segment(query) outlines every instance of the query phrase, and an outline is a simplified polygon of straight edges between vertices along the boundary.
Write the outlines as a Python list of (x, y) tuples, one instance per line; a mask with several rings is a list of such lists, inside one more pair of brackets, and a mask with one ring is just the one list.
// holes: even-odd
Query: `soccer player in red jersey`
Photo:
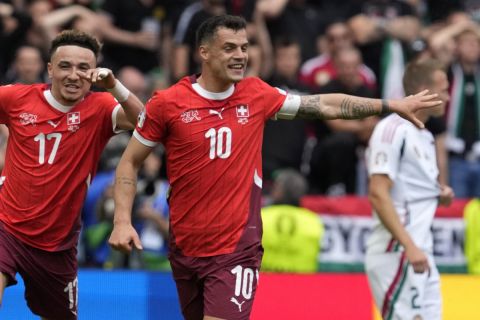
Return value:
[(139, 238), (131, 223), (131, 210), (136, 188), (136, 176), (142, 162), (156, 144), (163, 143), (167, 151), (167, 172), (171, 186), (170, 199), (170, 260), (183, 314), (186, 319), (248, 319), (252, 308), (263, 250), (261, 245), (262, 227), (260, 213), (262, 178), (261, 147), (265, 122), (271, 118), (284, 118), (356, 119), (379, 114), (386, 109), (395, 112), (419, 125), (424, 126), (413, 115), (414, 110), (439, 104), (434, 95), (423, 93), (400, 100), (384, 101), (337, 94), (297, 96), (272, 87), (257, 78), (243, 78), (248, 58), (248, 44), (245, 20), (240, 17), (224, 15), (209, 18), (197, 30), (198, 53), (202, 62), (202, 74), (183, 78), (167, 90), (156, 92), (141, 113), (133, 136), (123, 155), (116, 172), (114, 229), (109, 241), (114, 248), (127, 252), (134, 248), (141, 249)]
[[(84, 199), (91, 180), (95, 174), (100, 154), (109, 139), (118, 131), (134, 128), (137, 117), (143, 106), (139, 99), (132, 94), (116, 79), (110, 70), (96, 67), (96, 61), (100, 48), (96, 39), (82, 32), (68, 30), (61, 33), (52, 42), (48, 72), (52, 84), (10, 85), (0, 87), (0, 123), (7, 125), (10, 131), (6, 154), (5, 165), (0, 178), (0, 303), (6, 286), (15, 284), (17, 271), (25, 282), (25, 297), (32, 312), (44, 319), (54, 320), (77, 319), (77, 271), (76, 246), (81, 227), (80, 214)], [(92, 83), (111, 92), (89, 92)]]

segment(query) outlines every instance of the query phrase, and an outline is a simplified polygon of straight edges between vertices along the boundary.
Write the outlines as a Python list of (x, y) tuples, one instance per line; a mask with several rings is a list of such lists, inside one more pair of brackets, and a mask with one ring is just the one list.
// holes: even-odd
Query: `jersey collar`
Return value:
[(235, 85), (233, 84), (226, 90), (222, 92), (212, 92), (208, 91), (202, 87), (200, 85), (196, 80), (199, 76), (195, 75), (193, 77), (189, 77), (193, 88), (195, 92), (204, 98), (212, 100), (223, 100), (228, 98), (232, 95), (233, 95), (235, 89)]
[(70, 111), (75, 105), (73, 106), (66, 106), (57, 101), (52, 94), (50, 89), (46, 89), (43, 94), (46, 100), (53, 108), (61, 112), (66, 113)]

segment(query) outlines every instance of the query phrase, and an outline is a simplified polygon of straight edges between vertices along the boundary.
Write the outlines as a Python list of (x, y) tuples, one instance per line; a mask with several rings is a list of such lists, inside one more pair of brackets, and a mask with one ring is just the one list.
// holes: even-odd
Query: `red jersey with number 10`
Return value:
[(173, 250), (180, 250), (182, 254), (189, 256), (210, 256), (231, 253), (251, 245), (259, 244), (261, 240), (261, 227), (260, 212), (262, 164), (261, 154), (264, 124), (283, 106), (286, 94), (256, 78), (246, 78), (222, 93), (210, 93), (201, 88), (194, 77), (186, 77), (170, 88), (164, 91), (158, 91), (147, 104), (146, 109), (141, 115), (134, 135), (141, 143), (152, 147), (161, 142), (165, 145), (167, 152), (167, 172), (171, 186), (170, 203), (171, 238), (170, 244)]
[(5, 163), (0, 182), (0, 220), (6, 230), (22, 241), (34, 247), (49, 251), (58, 251), (70, 248), (77, 244), (80, 227), (80, 214), (85, 196), (91, 179), (95, 174), (98, 160), (105, 145), (114, 132), (116, 109), (117, 103), (109, 93), (90, 93), (80, 102), (72, 107), (63, 106), (55, 100), (46, 84), (36, 85), (11, 85), (0, 87), (0, 123), (7, 125), (10, 133), (8, 141)]

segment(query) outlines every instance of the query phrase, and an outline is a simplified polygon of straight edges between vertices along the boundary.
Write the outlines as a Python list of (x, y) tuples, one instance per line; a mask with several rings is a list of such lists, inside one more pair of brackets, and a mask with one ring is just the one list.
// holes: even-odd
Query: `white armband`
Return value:
[(301, 102), (301, 98), (299, 95), (287, 94), (286, 98), (282, 106), (278, 112), (276, 113), (276, 117), (281, 119), (285, 119), (289, 120), (294, 119), (299, 109)]
[(114, 87), (106, 90), (111, 93), (116, 100), (120, 103), (121, 103), (125, 102), (128, 98), (130, 94), (130, 91), (117, 79)]

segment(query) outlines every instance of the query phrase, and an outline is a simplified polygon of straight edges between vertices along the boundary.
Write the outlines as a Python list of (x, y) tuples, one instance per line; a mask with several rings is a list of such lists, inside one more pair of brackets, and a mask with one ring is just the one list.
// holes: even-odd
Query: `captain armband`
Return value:
[(276, 118), (289, 120), (294, 119), (299, 109), (301, 102), (301, 98), (299, 95), (287, 94), (286, 98), (281, 108), (276, 114)]

